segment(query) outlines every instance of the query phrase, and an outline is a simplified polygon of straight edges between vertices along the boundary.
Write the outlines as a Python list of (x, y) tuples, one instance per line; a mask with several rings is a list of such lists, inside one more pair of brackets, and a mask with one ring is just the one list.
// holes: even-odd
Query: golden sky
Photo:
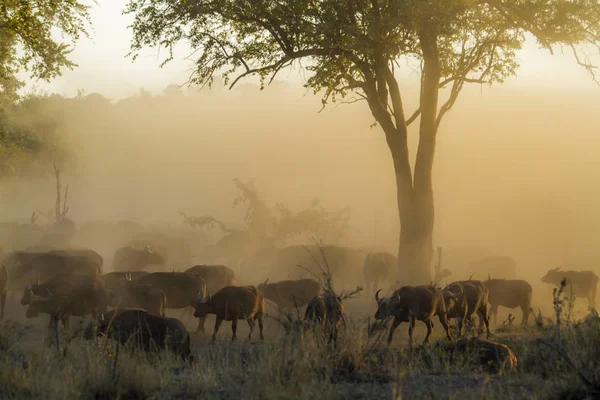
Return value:
[[(188, 78), (191, 61), (183, 59), (188, 54), (185, 43), (178, 47), (178, 57), (164, 68), (159, 68), (161, 57), (157, 50), (146, 49), (135, 62), (125, 56), (129, 50), (131, 32), (128, 26), (132, 21), (132, 16), (121, 14), (125, 2), (112, 0), (94, 6), (91, 13), (93, 27), (92, 38), (79, 40), (71, 58), (80, 66), (73, 71), (65, 70), (63, 76), (50, 83), (33, 82), (28, 86), (72, 96), (76, 94), (78, 89), (84, 89), (86, 93), (98, 92), (112, 98), (126, 97), (142, 87), (151, 91), (160, 91), (170, 84), (183, 84)], [(545, 50), (540, 50), (535, 42), (529, 42), (520, 54), (521, 64), (518, 78), (511, 79), (506, 85), (546, 87), (554, 89), (579, 88), (590, 88), (591, 82), (589, 75), (575, 63), (571, 53), (551, 55)], [(300, 80), (296, 72), (280, 75), (280, 79)]]

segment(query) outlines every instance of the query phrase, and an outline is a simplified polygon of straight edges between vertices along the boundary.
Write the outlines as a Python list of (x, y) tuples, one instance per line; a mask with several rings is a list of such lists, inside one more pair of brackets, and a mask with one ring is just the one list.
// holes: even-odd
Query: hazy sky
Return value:
[[(95, 6), (91, 12), (93, 27), (92, 38), (79, 40), (71, 58), (80, 66), (72, 71), (66, 70), (62, 77), (50, 83), (39, 82), (33, 83), (38, 88), (68, 95), (75, 95), (78, 89), (84, 89), (86, 93), (99, 92), (112, 98), (118, 98), (127, 96), (143, 87), (152, 91), (160, 91), (172, 83), (183, 84), (189, 75), (190, 61), (184, 60), (187, 53), (185, 44), (179, 47), (179, 57), (163, 68), (159, 68), (159, 57), (157, 51), (148, 49), (134, 62), (124, 56), (129, 52), (131, 32), (128, 26), (132, 21), (132, 16), (121, 14), (125, 1), (111, 0)], [(582, 68), (576, 65), (570, 53), (551, 56), (547, 51), (538, 49), (537, 43), (530, 42), (520, 54), (521, 66), (518, 78), (505, 83), (509, 85), (522, 85), (552, 88), (569, 86), (580, 88), (591, 87), (590, 78)], [(288, 74), (288, 79), (297, 79), (297, 72)], [(285, 73), (279, 78), (286, 78)]]

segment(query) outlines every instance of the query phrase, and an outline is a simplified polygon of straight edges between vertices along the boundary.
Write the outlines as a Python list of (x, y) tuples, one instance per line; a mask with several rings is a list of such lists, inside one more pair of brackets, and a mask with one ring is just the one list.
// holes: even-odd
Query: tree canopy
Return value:
[(0, 103), (16, 100), (18, 91), (24, 83), (17, 78), (17, 74), (22, 71), (30, 71), (31, 77), (47, 80), (60, 76), (62, 67), (72, 68), (77, 65), (71, 61), (68, 56), (73, 49), (69, 43), (53, 39), (53, 31), (57, 29), (63, 37), (73, 42), (80, 38), (82, 34), (87, 36), (86, 24), (89, 20), (89, 6), (77, 0), (4, 0), (0, 6)]
[[(134, 14), (132, 52), (134, 59), (143, 46), (165, 47), (170, 51), (164, 63), (172, 59), (174, 46), (182, 40), (188, 41), (196, 58), (190, 81), (197, 84), (211, 84), (217, 74), (232, 86), (245, 76), (258, 75), (263, 83), (270, 81), (281, 70), (302, 60), (311, 74), (305, 83), (306, 87), (323, 94), (323, 104), (342, 100), (351, 93), (366, 101), (376, 122), (382, 129), (392, 156), (396, 178), (400, 223), (399, 262), (407, 274), (398, 278), (428, 283), (431, 278), (429, 267), (433, 253), (432, 236), (434, 220), (432, 173), (437, 132), (443, 118), (456, 102), (464, 85), (469, 83), (490, 84), (501, 82), (518, 71), (517, 52), (530, 35), (551, 52), (557, 45), (571, 50), (577, 62), (593, 73), (595, 66), (590, 63), (579, 45), (598, 46), (600, 42), (600, 0), (247, 0), (130, 0), (124, 13)], [(416, 110), (406, 113), (396, 71), (407, 61), (420, 65), (420, 96)], [(408, 126), (419, 119), (419, 142), (414, 168), (409, 161)], [(443, 88), (448, 88), (446, 98), (440, 101)]]

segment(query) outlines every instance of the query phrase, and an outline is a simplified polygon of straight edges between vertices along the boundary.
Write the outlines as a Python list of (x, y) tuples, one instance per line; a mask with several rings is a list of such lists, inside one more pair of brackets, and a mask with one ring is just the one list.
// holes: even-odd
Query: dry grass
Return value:
[[(59, 331), (57, 347), (55, 332), (48, 332), (42, 320), (39, 328), (31, 328), (22, 323), (8, 320), (0, 322), (0, 398), (89, 399), (162, 399), (169, 398), (240, 399), (516, 399), (593, 398), (598, 395), (600, 384), (600, 316), (592, 309), (584, 320), (571, 321), (569, 299), (557, 291), (554, 303), (558, 324), (537, 324), (531, 327), (504, 326), (497, 330), (493, 339), (510, 347), (519, 358), (515, 372), (490, 375), (472, 350), (458, 354), (449, 352), (442, 339), (415, 348), (413, 352), (397, 347), (399, 340), (391, 347), (384, 345), (385, 332), (367, 337), (368, 319), (348, 316), (337, 348), (333, 349), (323, 338), (315, 337), (311, 331), (290, 330), (287, 336), (275, 322), (267, 325), (268, 338), (265, 342), (245, 341), (230, 343), (228, 334), (213, 344), (207, 338), (193, 337), (193, 350), (196, 363), (193, 367), (183, 364), (179, 358), (166, 352), (149, 355), (105, 339), (86, 341), (76, 333)], [(404, 323), (399, 330), (399, 339), (406, 334)]]

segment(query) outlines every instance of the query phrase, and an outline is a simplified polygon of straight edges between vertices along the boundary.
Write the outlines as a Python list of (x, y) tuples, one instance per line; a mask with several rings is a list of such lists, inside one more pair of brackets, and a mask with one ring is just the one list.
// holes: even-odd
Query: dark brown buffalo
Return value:
[(378, 288), (384, 285), (388, 285), (394, 280), (393, 278), (398, 265), (398, 261), (397, 257), (390, 253), (386, 252), (373, 252), (368, 253), (363, 264), (363, 275), (365, 283), (367, 297)]
[(127, 279), (127, 276), (130, 276), (132, 280), (136, 280), (142, 276), (149, 274), (149, 272), (145, 271), (130, 271), (128, 272), (113, 272), (107, 273), (102, 275), (101, 278), (104, 282), (106, 286), (109, 290), (113, 290), (123, 285)]
[(106, 312), (95, 330), (91, 324), (86, 330), (84, 336), (87, 340), (102, 335), (106, 335), (110, 338), (119, 342), (124, 345), (131, 343), (147, 352), (157, 349), (170, 351), (179, 355), (186, 362), (194, 363), (194, 359), (190, 347), (190, 336), (184, 325), (178, 319), (152, 315), (144, 310), (134, 309), (117, 309)]
[(136, 308), (146, 310), (148, 313), (159, 316), (165, 316), (165, 310), (167, 299), (164, 293), (161, 289), (148, 284), (140, 284), (135, 281), (128, 275), (123, 285), (121, 285), (109, 290), (109, 304), (114, 307), (125, 308)]
[(222, 289), (213, 295), (209, 292), (207, 296), (198, 299), (195, 308), (194, 316), (202, 319), (208, 314), (216, 314), (216, 320), (212, 340), (214, 341), (220, 326), (223, 321), (232, 321), (232, 341), (236, 340), (237, 324), (237, 320), (246, 320), (250, 328), (250, 332), (248, 337), (250, 340), (254, 329), (254, 323), (257, 319), (259, 325), (260, 339), (263, 340), (264, 306), (264, 297), (260, 290), (253, 286), (229, 286)]
[(463, 328), (465, 320), (472, 323), (474, 314), (479, 315), (480, 327), (485, 324), (488, 339), (491, 335), (489, 328), (488, 303), (489, 292), (482, 282), (475, 280), (453, 282), (449, 284), (442, 291), (443, 296), (446, 303), (448, 319), (454, 318), (458, 319), (459, 336), (463, 336)]
[(102, 280), (97, 276), (84, 276), (63, 275), (55, 277), (51, 282), (40, 285), (33, 285), (27, 289), (20, 303), (29, 305), (26, 314), (27, 319), (36, 317), (41, 313), (49, 314), (51, 318), (51, 325), (60, 319), (65, 327), (68, 327), (69, 317), (73, 315), (82, 317), (89, 314), (96, 318), (106, 312), (108, 305), (108, 293)]
[(234, 271), (225, 265), (196, 265), (184, 271), (186, 273), (190, 273), (197, 274), (205, 283), (210, 291), (214, 293), (227, 286), (232, 286), (236, 283)]
[(4, 264), (0, 264), (0, 319), (4, 319), (6, 301), (8, 292), (8, 272), (6, 267)]
[(342, 298), (329, 291), (325, 291), (324, 293), (313, 298), (308, 304), (304, 317), (304, 321), (310, 325), (320, 324), (324, 335), (330, 334), (328, 343), (334, 342), (334, 345), (337, 345), (339, 331), (344, 319), (344, 308)]
[(565, 277), (567, 281), (566, 293), (570, 296), (571, 294), (577, 298), (587, 298), (589, 307), (595, 308), (596, 304), (597, 287), (600, 279), (593, 271), (561, 271), (560, 267), (553, 269), (549, 270), (545, 276), (540, 280), (544, 283), (548, 283), (559, 287), (561, 286), (561, 282)]
[[(206, 296), (207, 290), (206, 284), (198, 275), (181, 272), (155, 272), (139, 277), (136, 282), (143, 285), (150, 285), (160, 289), (165, 295), (167, 300), (166, 309), (183, 309), (187, 307), (194, 307), (198, 298), (202, 298)], [(200, 318), (198, 326), (196, 331), (204, 332), (204, 318)]]
[[(40, 253), (35, 253), (35, 256), (21, 254), (16, 257), (17, 263), (9, 272), (12, 287), (24, 287), (33, 281), (46, 282), (59, 275), (68, 274), (101, 276), (101, 267), (89, 258), (85, 256), (75, 256), (62, 254)], [(25, 260), (24, 264), (19, 260)]]
[(131, 270), (140, 270), (149, 265), (154, 264), (164, 264), (166, 260), (164, 256), (160, 252), (155, 250), (148, 246), (146, 246), (142, 249), (138, 249), (131, 246), (127, 246), (117, 249), (114, 255), (113, 266), (113, 271), (124, 272)]
[(397, 290), (389, 297), (380, 298), (379, 295), (380, 288), (374, 296), (378, 305), (378, 309), (374, 317), (378, 320), (386, 319), (388, 317), (393, 316), (394, 320), (391, 327), (387, 341), (389, 345), (392, 340), (394, 332), (401, 322), (410, 322), (409, 329), (409, 345), (412, 346), (412, 338), (416, 320), (423, 321), (427, 328), (427, 334), (423, 343), (427, 343), (434, 329), (432, 320), (433, 316), (437, 315), (446, 332), (448, 339), (453, 340), (449, 328), (446, 313), (447, 311), (441, 290), (433, 286), (404, 286)]
[(488, 289), (489, 293), (488, 302), (491, 304), (490, 313), (493, 318), (493, 323), (497, 324), (497, 315), (498, 305), (512, 309), (520, 307), (523, 313), (522, 324), (527, 324), (531, 305), (532, 295), (532, 288), (530, 284), (523, 280), (493, 279), (489, 279), (482, 282)]
[(272, 283), (268, 283), (268, 279), (263, 283), (256, 287), (262, 292), (265, 298), (277, 304), (280, 309), (292, 309), (296, 307), (302, 307), (321, 293), (322, 287), (320, 283), (313, 279), (287, 280)]

